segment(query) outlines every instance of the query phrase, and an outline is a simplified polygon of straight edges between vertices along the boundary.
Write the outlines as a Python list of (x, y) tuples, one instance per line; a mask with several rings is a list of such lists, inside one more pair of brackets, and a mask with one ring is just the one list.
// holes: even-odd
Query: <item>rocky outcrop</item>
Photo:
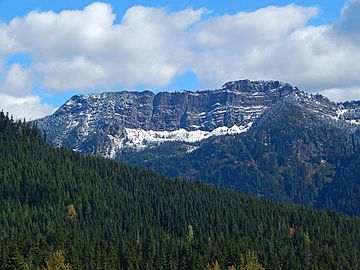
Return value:
[(115, 157), (118, 151), (125, 147), (143, 147), (149, 144), (171, 140), (199, 140), (214, 135), (219, 135), (229, 132), (242, 132), (249, 128), (254, 121), (260, 117), (265, 110), (280, 100), (287, 100), (295, 103), (330, 119), (341, 119), (352, 122), (359, 120), (359, 104), (355, 102), (340, 104), (335, 104), (323, 96), (307, 94), (288, 84), (277, 81), (257, 81), (241, 80), (226, 83), (221, 89), (196, 91), (162, 92), (155, 94), (149, 91), (139, 92), (132, 92), (126, 91), (74, 96), (56, 111), (53, 115), (37, 120), (37, 124), (47, 135), (48, 141), (56, 146), (65, 146), (84, 153), (99, 154), (109, 157)]

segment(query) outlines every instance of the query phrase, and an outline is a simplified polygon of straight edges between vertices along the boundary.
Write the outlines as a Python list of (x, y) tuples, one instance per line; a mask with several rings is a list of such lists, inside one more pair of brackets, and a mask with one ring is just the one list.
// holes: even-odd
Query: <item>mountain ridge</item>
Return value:
[[(198, 92), (158, 93), (158, 106), (154, 109), (153, 98), (150, 103), (131, 103), (131, 96), (142, 97), (143, 93), (110, 93), (84, 96), (78, 103), (77, 97), (66, 104), (55, 114), (38, 121), (39, 128), (44, 128), (49, 142), (56, 146), (64, 146), (84, 154), (98, 155), (135, 165), (150, 168), (169, 177), (184, 177), (191, 180), (199, 180), (215, 185), (279, 201), (291, 202), (311, 207), (335, 209), (351, 215), (360, 215), (360, 199), (356, 191), (360, 185), (360, 174), (355, 170), (360, 152), (360, 102), (355, 101), (339, 103), (335, 103), (320, 94), (310, 94), (290, 85), (276, 81), (257, 81), (242, 80), (227, 83), (220, 89), (202, 91)], [(142, 126), (135, 121), (144, 111), (149, 116)], [(152, 130), (158, 121), (162, 122), (167, 129)], [(190, 111), (198, 113), (185, 121), (183, 116)], [(206, 123), (203, 127), (190, 127), (192, 123)], [(146, 107), (151, 110), (136, 112), (138, 108)], [(158, 118), (152, 116), (153, 110), (158, 112)], [(156, 95), (146, 91), (145, 95)], [(208, 123), (213, 125), (210, 129)]]
[(52, 115), (35, 121), (38, 125), (47, 135), (48, 141), (56, 146), (64, 146), (86, 154), (96, 154), (115, 159), (124, 149), (129, 148), (136, 150), (168, 141), (186, 141), (190, 142), (199, 141), (214, 136), (246, 132), (257, 119), (269, 108), (279, 101), (285, 99), (291, 102), (295, 102), (308, 109), (316, 112), (320, 115), (333, 120), (342, 120), (349, 123), (360, 124), (360, 110), (359, 102), (334, 103), (324, 96), (305, 93), (287, 83), (276, 81), (260, 81), (240, 80), (225, 83), (221, 89), (193, 91), (160, 92), (156, 94), (149, 91), (137, 92), (128, 91), (118, 92), (106, 92), (99, 94), (76, 95), (71, 98)]

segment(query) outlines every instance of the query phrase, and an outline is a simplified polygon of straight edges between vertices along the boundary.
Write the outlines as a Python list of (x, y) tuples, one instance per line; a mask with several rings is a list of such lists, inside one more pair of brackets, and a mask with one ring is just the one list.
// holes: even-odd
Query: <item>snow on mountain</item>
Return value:
[(109, 158), (115, 158), (117, 152), (124, 148), (130, 148), (138, 150), (146, 147), (152, 145), (158, 145), (164, 142), (177, 141), (190, 142), (188, 143), (197, 142), (209, 138), (213, 136), (217, 136), (233, 134), (238, 134), (247, 131), (251, 127), (252, 123), (249, 123), (245, 126), (237, 126), (235, 125), (231, 127), (219, 127), (211, 131), (195, 130), (197, 131), (188, 131), (184, 129), (181, 129), (173, 131), (155, 131), (151, 130), (147, 131), (142, 129), (137, 129), (125, 128), (126, 136), (118, 136), (108, 135), (112, 142), (111, 147), (107, 152), (105, 156)]
[(288, 84), (275, 81), (257, 81), (241, 80), (226, 83), (221, 89), (196, 91), (161, 92), (156, 94), (149, 91), (139, 92), (132, 92), (126, 91), (74, 96), (58, 109), (54, 114), (38, 120), (37, 124), (46, 133), (48, 141), (56, 146), (65, 146), (80, 152), (90, 154), (97, 154), (114, 159), (124, 148), (139, 150), (152, 145), (170, 141), (196, 142), (214, 136), (239, 133), (247, 131), (255, 121), (260, 118), (264, 111), (271, 108), (276, 102), (283, 100), (295, 103), (323, 117), (341, 122), (352, 124), (360, 124), (360, 102), (334, 103), (322, 95), (314, 95), (306, 93)]

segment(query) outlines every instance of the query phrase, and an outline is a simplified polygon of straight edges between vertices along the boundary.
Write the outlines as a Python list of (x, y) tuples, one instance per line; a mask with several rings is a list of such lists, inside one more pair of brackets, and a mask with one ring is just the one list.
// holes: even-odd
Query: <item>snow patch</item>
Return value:
[(344, 116), (344, 113), (348, 112), (348, 109), (338, 109), (336, 112), (338, 118), (340, 118), (343, 114)]
[(142, 148), (150, 144), (158, 144), (164, 142), (173, 141), (196, 142), (209, 138), (213, 136), (219, 136), (229, 134), (234, 134), (241, 133), (246, 131), (250, 128), (252, 123), (250, 123), (245, 126), (239, 126), (235, 125), (231, 127), (219, 127), (211, 131), (196, 130), (194, 131), (188, 131), (184, 129), (181, 129), (173, 131), (157, 131), (149, 130), (125, 128), (127, 136), (124, 138), (127, 146), (132, 146), (136, 148)]
[(352, 124), (356, 125), (360, 125), (360, 119), (356, 120), (351, 120), (346, 122), (350, 122)]
[(186, 153), (190, 153), (198, 149), (200, 147), (196, 146), (188, 146), (188, 150), (187, 148)]
[[(124, 148), (131, 148), (139, 150), (152, 145), (158, 145), (165, 142), (178, 141), (187, 142), (191, 143), (200, 141), (209, 138), (213, 136), (218, 136), (232, 134), (237, 134), (245, 132), (252, 126), (252, 122), (244, 126), (239, 126), (235, 125), (231, 127), (219, 127), (211, 131), (195, 130), (197, 131), (188, 131), (184, 129), (181, 129), (173, 131), (156, 131), (150, 130), (125, 128), (126, 137), (107, 135), (111, 142), (111, 145), (107, 151), (106, 157), (112, 159), (116, 157), (116, 152)], [(197, 148), (192, 148), (188, 150), (191, 152)]]

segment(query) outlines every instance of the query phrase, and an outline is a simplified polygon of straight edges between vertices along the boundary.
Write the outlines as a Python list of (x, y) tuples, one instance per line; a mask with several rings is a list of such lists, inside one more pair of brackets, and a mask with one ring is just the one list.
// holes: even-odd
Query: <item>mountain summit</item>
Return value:
[(240, 80), (225, 83), (221, 89), (194, 91), (161, 92), (156, 94), (149, 91), (137, 92), (133, 91), (105, 92), (100, 94), (78, 95), (74, 96), (56, 111), (53, 115), (37, 120), (37, 124), (47, 135), (48, 141), (56, 146), (64, 146), (86, 154), (97, 154), (110, 158), (114, 158), (125, 149), (142, 149), (150, 145), (171, 141), (197, 142), (213, 136), (245, 132), (258, 120), (265, 110), (269, 109), (276, 103), (282, 100), (294, 103), (331, 120), (353, 123), (360, 123), (360, 108), (359, 103), (351, 102), (336, 104), (332, 102), (324, 96), (308, 94), (289, 84), (276, 81), (260, 81)]

